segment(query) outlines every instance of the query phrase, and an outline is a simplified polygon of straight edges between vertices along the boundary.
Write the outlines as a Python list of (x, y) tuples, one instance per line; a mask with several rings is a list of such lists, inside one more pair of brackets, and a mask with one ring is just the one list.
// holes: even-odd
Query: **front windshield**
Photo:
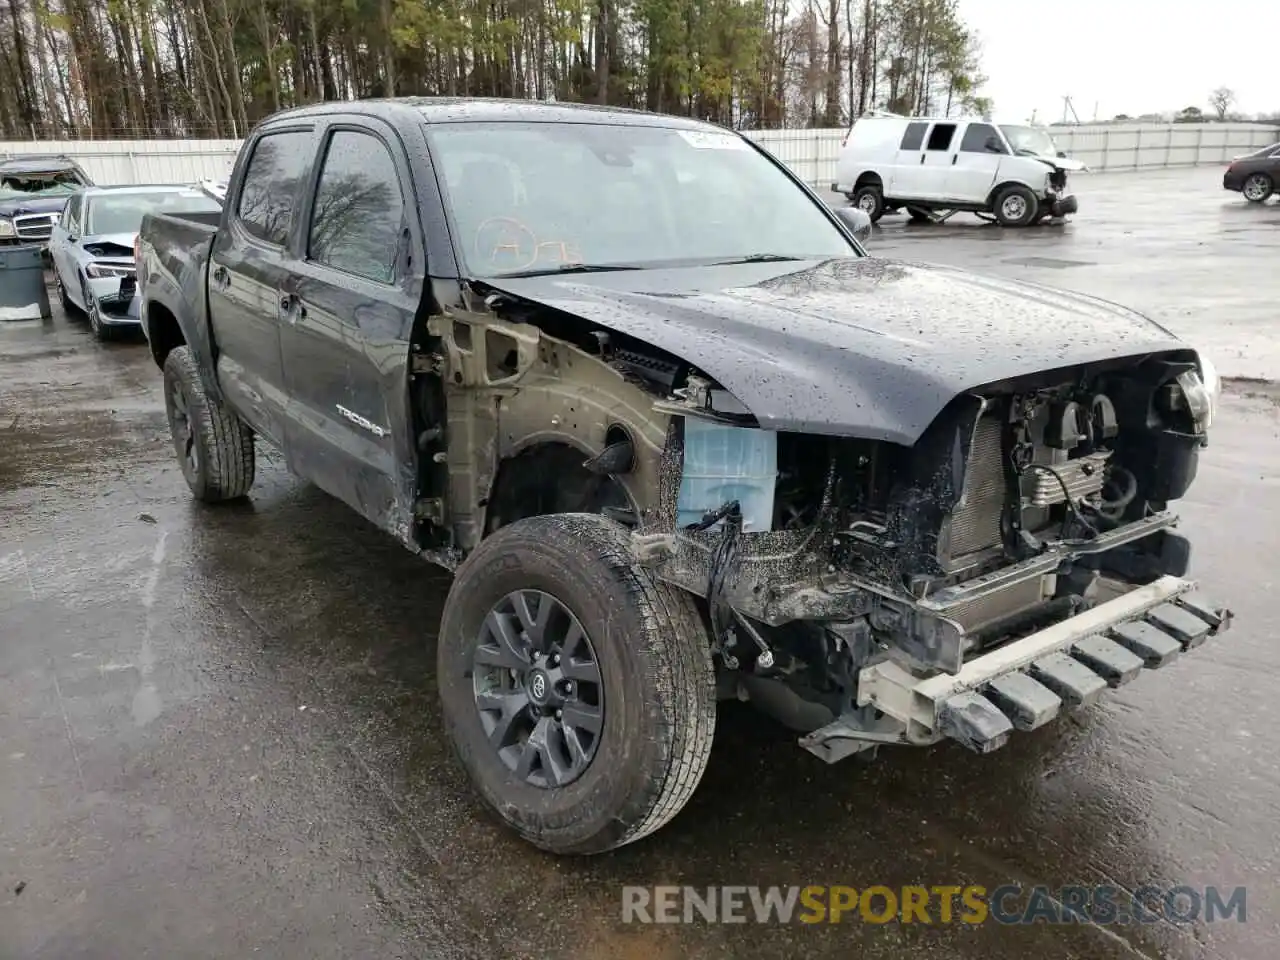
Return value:
[(573, 123), (461, 122), (432, 126), (429, 131), (434, 160), (442, 172), (461, 250), (471, 276), (494, 276), (586, 265), (646, 267), (714, 262), (756, 256), (802, 259), (853, 256), (858, 252), (818, 206), (781, 171), (734, 134), (650, 126)]
[(47, 173), (19, 173), (5, 174), (0, 180), (0, 199), (21, 199), (69, 196), (80, 188), (81, 184), (75, 173), (69, 170)]
[(218, 202), (198, 191), (191, 190), (106, 194), (90, 197), (85, 230), (86, 235), (136, 234), (146, 213), (170, 213), (215, 212), (221, 209)]
[(1059, 151), (1051, 136), (1044, 130), (1028, 126), (1002, 125), (1001, 129), (1008, 140), (1015, 154), (1024, 152), (1042, 156), (1055, 157)]

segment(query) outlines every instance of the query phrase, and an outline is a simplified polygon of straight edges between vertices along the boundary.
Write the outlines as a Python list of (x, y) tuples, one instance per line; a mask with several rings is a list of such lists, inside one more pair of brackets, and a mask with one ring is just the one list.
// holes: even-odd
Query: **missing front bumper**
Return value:
[(1063, 707), (1092, 705), (1107, 688), (1130, 682), (1145, 668), (1156, 669), (1228, 628), (1232, 614), (1200, 594), (1193, 581), (1168, 575), (1045, 629), (968, 661), (959, 672), (922, 678), (891, 660), (862, 669), (858, 682), (857, 704), (878, 716), (872, 727), (847, 715), (801, 739), (802, 745), (830, 762), (873, 745), (888, 742), (927, 745), (949, 737), (982, 754), (1004, 745), (1015, 730), (1031, 731), (1053, 719)]

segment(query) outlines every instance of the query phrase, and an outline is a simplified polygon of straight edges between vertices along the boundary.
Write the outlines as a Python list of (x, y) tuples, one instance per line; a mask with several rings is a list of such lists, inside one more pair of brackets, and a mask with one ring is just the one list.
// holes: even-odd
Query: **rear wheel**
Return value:
[(197, 500), (210, 503), (240, 498), (247, 494), (253, 482), (255, 470), (255, 455), (253, 433), (235, 414), (206, 392), (199, 369), (188, 347), (180, 346), (170, 351), (162, 365), (166, 408), (174, 446), (184, 477)]
[(995, 198), (993, 211), (999, 223), (1007, 227), (1024, 227), (1033, 223), (1039, 213), (1039, 202), (1034, 192), (1024, 185), (1014, 184), (1002, 189)]
[(437, 651), (437, 676), (446, 728), (456, 752), (484, 801), (504, 822), (537, 847), (560, 854), (596, 854), (640, 839), (672, 819), (694, 792), (708, 761), (715, 724), (715, 690), (708, 638), (691, 596), (655, 579), (634, 561), (626, 528), (606, 518), (588, 513), (535, 516), (507, 525), (485, 539), (459, 568), (445, 604)]
[(867, 213), (873, 223), (878, 221), (883, 216), (885, 209), (885, 202), (882, 187), (878, 184), (871, 183), (859, 186), (852, 195), (853, 205)]
[(1264, 173), (1254, 173), (1245, 180), (1242, 190), (1244, 196), (1250, 203), (1263, 203), (1274, 193), (1274, 184), (1270, 176)]

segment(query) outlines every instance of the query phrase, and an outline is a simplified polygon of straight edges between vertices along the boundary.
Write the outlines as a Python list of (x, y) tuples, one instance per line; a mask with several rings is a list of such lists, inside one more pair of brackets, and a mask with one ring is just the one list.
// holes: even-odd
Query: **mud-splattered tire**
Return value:
[(181, 346), (169, 351), (163, 366), (163, 375), (166, 410), (174, 446), (184, 477), (196, 499), (208, 503), (237, 499), (246, 495), (253, 483), (255, 471), (255, 451), (252, 431), (231, 411), (207, 393), (199, 369), (188, 347)]
[[(626, 528), (599, 515), (563, 514), (522, 519), (489, 535), (459, 568), (446, 601), (437, 649), (437, 675), (445, 725), (456, 753), (484, 801), (506, 823), (532, 844), (556, 854), (595, 854), (638, 840), (667, 823), (689, 800), (701, 778), (710, 753), (715, 725), (715, 686), (708, 640), (702, 620), (689, 594), (657, 581), (633, 560)], [(477, 704), (475, 657), (485, 619), (508, 595), (521, 590), (540, 591), (557, 599), (577, 620), (592, 644), (601, 679), (602, 723), (593, 758), (575, 779), (555, 788), (532, 783), (509, 766), (491, 744)]]

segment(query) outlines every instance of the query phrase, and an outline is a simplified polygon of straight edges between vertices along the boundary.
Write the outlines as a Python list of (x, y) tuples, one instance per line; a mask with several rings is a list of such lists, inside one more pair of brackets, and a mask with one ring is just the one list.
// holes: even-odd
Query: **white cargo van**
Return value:
[(914, 220), (932, 220), (939, 214), (962, 210), (991, 215), (1004, 226), (1027, 226), (1049, 217), (1062, 217), (1078, 211), (1077, 199), (1067, 192), (1067, 172), (1084, 169), (1084, 165), (1061, 154), (1045, 129), (1022, 124), (1004, 124), (975, 119), (904, 117), (891, 115), (858, 117), (842, 144), (833, 191), (845, 194), (875, 222), (888, 210), (906, 209)]

